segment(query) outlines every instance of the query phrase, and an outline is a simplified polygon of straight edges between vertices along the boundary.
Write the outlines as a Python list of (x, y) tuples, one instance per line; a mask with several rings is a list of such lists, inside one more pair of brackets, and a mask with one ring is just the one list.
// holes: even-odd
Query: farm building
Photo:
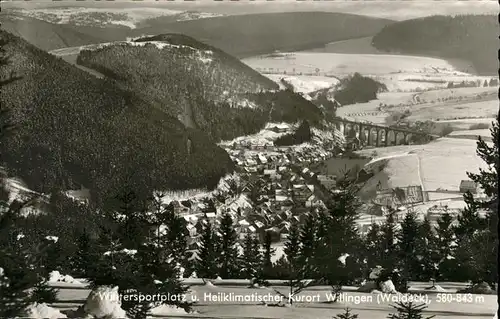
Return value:
[(477, 194), (478, 192), (478, 185), (474, 182), (471, 180), (462, 180), (460, 184), (459, 189), (460, 193), (464, 193), (469, 192), (473, 194)]

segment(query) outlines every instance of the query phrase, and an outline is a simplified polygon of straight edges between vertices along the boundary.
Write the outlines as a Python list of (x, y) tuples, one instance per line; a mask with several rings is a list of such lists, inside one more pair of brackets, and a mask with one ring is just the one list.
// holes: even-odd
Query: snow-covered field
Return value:
[(467, 130), (455, 131), (451, 132), (448, 136), (456, 138), (469, 139), (477, 140), (479, 136), (480, 137), (485, 140), (488, 141), (492, 141), (491, 133), (489, 129), (479, 129), (475, 130)]
[(95, 8), (73, 7), (62, 7), (58, 8), (41, 8), (28, 10), (22, 9), (13, 10), (16, 14), (33, 18), (56, 24), (70, 24), (84, 26), (107, 26), (111, 25), (124, 26), (134, 29), (143, 21), (164, 16), (170, 16), (174, 17), (176, 21), (181, 21), (206, 18), (208, 17), (221, 16), (221, 14), (190, 11), (173, 10), (165, 8), (142, 7), (130, 8)]
[[(428, 91), (419, 93), (418, 95), (421, 100), (430, 101), (436, 101), (439, 99), (451, 99), (456, 100), (460, 97), (467, 98), (471, 98), (476, 96), (485, 95), (492, 96), (496, 95), (498, 91), (498, 87), (465, 87), (463, 88), (444, 88), (444, 89)], [(449, 77), (447, 77), (448, 81), (454, 81)]]
[[(462, 129), (465, 129), (472, 124), (477, 123), (490, 123), (499, 108), (498, 101), (495, 96), (498, 88), (482, 87), (476, 88), (439, 89), (417, 93), (418, 92), (386, 92), (378, 94), (378, 99), (365, 103), (360, 103), (343, 106), (337, 110), (337, 114), (342, 117), (359, 121), (367, 121), (379, 124), (384, 124), (386, 119), (391, 113), (402, 112), (409, 110), (412, 114), (407, 118), (411, 121), (423, 121), (428, 120), (443, 121), (463, 119), (463, 123)], [(485, 120), (479, 120), (473, 121), (467, 127), (466, 123), (468, 118), (485, 118)], [(384, 105), (383, 109), (379, 108), (381, 104)]]
[(410, 107), (411, 113), (407, 120), (413, 121), (420, 120), (418, 121), (433, 120), (445, 120), (467, 118), (490, 118), (497, 115), (499, 108), (499, 103), (497, 99), (484, 101), (464, 103), (453, 102), (449, 103), (435, 104), (430, 103), (418, 105)]
[(344, 118), (359, 121), (367, 121), (376, 124), (384, 124), (386, 119), (390, 114), (389, 112), (380, 110), (380, 104), (393, 105), (401, 105), (402, 107), (411, 104), (413, 93), (404, 92), (402, 93), (389, 93), (380, 93), (377, 100), (373, 100), (366, 103), (360, 103), (343, 106), (337, 110), (337, 115)]
[[(422, 181), (419, 169), (419, 158), (417, 154), (397, 154), (397, 156), (389, 157), (382, 160), (384, 168), (380, 171), (375, 170), (375, 174), (363, 187), (376, 189), (378, 183), (382, 189), (390, 189), (398, 187), (415, 186), (422, 186)], [(371, 169), (369, 168), (375, 164), (368, 163), (365, 167), (365, 169)]]
[(457, 71), (454, 66), (445, 60), (418, 56), (396, 55), (368, 54), (348, 54), (305, 52), (293, 52), (290, 56), (282, 57), (277, 57), (261, 56), (243, 59), (243, 62), (255, 69), (266, 70), (270, 70), (278, 72), (283, 71), (291, 72), (316, 73), (316, 68), (320, 74), (331, 74), (339, 76), (351, 74), (357, 72), (367, 75), (382, 75), (403, 73), (418, 74), (437, 74), (464, 75), (464, 73)]
[[(420, 172), (420, 177), (425, 190), (435, 190), (439, 189), (450, 190), (458, 190), (461, 179), (462, 180), (468, 179), (466, 172), (472, 172), (477, 173), (480, 167), (486, 168), (485, 164), (476, 154), (476, 141), (472, 139), (446, 138), (441, 138), (424, 145), (405, 145), (363, 150), (358, 152), (369, 157), (375, 150), (379, 156), (386, 156), (408, 152), (408, 161), (403, 160), (401, 156), (386, 160), (392, 169), (386, 170), (388, 180), (392, 180), (397, 181), (398, 186), (407, 186), (418, 185), (416, 178), (416, 171)], [(415, 154), (419, 160), (415, 162)]]
[[(493, 77), (475, 75), (467, 73), (475, 71), (467, 69), (467, 64), (435, 58), (416, 56), (383, 54), (379, 53), (369, 54), (320, 52), (306, 51), (284, 53), (280, 56), (259, 56), (243, 59), (245, 63), (278, 83), (283, 78), (300, 92), (309, 93), (315, 90), (338, 84), (338, 79), (357, 72), (375, 79), (387, 85), (388, 92), (379, 93), (378, 99), (369, 102), (343, 106), (336, 112), (339, 116), (353, 120), (371, 122), (377, 124), (385, 124), (388, 116), (396, 112), (411, 111), (410, 121), (443, 120), (470, 118), (491, 117), (498, 112), (498, 103), (495, 95), (498, 87), (483, 87), (485, 81), (489, 83)], [(464, 82), (475, 82), (480, 87), (455, 88), (447, 89), (448, 82), (459, 83)], [(338, 43), (349, 47), (349, 40)], [(366, 39), (361, 39), (365, 46), (370, 46)], [(363, 52), (368, 52), (365, 47)]]
[[(282, 136), (288, 133), (292, 132), (296, 125), (291, 125), (287, 123), (267, 123), (266, 127), (257, 133), (251, 135), (238, 137), (232, 140), (226, 141), (221, 141), (218, 146), (225, 147), (229, 147), (235, 143), (239, 143), (244, 141), (250, 143), (256, 144), (257, 143), (268, 142), (273, 141)], [(284, 130), (285, 131), (280, 133), (273, 131), (274, 126)]]
[(336, 77), (317, 76), (295, 75), (291, 76), (283, 74), (264, 74), (269, 78), (279, 84), (281, 84), (281, 80), (284, 79), (287, 83), (291, 84), (296, 92), (306, 93), (310, 93), (318, 90), (328, 88), (336, 85), (339, 81)]

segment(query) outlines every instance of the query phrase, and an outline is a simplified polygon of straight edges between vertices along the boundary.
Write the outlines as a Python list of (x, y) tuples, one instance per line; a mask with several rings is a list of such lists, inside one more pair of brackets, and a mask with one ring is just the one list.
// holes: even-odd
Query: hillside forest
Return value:
[(437, 56), (445, 58), (468, 60), (473, 67), (468, 71), (472, 73), (474, 68), (479, 74), (490, 75), (497, 75), (498, 64), (497, 53), (499, 44), (498, 35), (498, 20), (496, 15), (460, 15), (456, 16), (433, 16), (402, 21), (387, 25), (377, 34), (373, 38), (372, 45), (379, 50), (407, 54)]
[(12, 175), (23, 179), (33, 190), (48, 193), (59, 190), (78, 189), (83, 185), (91, 189), (97, 202), (113, 197), (123, 185), (130, 185), (137, 193), (141, 190), (147, 193), (160, 189), (215, 188), (221, 176), (233, 171), (233, 164), (225, 151), (214, 144), (206, 134), (197, 129), (187, 128), (177, 119), (153, 107), (149, 103), (118, 87), (109, 80), (101, 80), (5, 32), (1, 32), (0, 36), (8, 43), (3, 46), (5, 56), (9, 56), (12, 62), (1, 69), (1, 76), (5, 78), (13, 72), (19, 79), (2, 88), (1, 102), (3, 107), (9, 110), (10, 118), (17, 128), (16, 132), (2, 143), (3, 160)]

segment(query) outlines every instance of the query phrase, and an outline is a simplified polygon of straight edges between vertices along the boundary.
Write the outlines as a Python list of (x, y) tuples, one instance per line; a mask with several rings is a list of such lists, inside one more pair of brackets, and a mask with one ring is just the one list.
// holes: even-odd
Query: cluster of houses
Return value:
[(287, 237), (291, 224), (295, 222), (302, 224), (310, 214), (317, 214), (320, 210), (325, 208), (318, 186), (324, 184), (332, 187), (336, 180), (330, 176), (317, 175), (308, 168), (311, 164), (323, 161), (333, 156), (333, 151), (327, 151), (321, 145), (313, 144), (300, 147), (273, 147), (272, 142), (262, 143), (242, 141), (225, 146), (226, 150), (236, 165), (237, 178), (224, 179), (219, 184), (217, 190), (209, 196), (182, 201), (173, 201), (175, 212), (185, 218), (190, 237), (190, 248), (193, 254), (192, 258), (196, 258), (196, 252), (200, 246), (200, 234), (205, 224), (211, 222), (216, 228), (220, 223), (221, 216), (226, 213), (233, 218), (235, 230), (241, 240), (248, 234), (252, 234), (262, 239), (266, 233), (270, 233), (274, 242), (280, 241)]

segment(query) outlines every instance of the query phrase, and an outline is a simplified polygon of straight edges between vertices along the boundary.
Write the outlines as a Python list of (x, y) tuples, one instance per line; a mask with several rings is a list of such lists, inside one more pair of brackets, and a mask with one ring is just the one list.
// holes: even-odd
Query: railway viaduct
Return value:
[(409, 144), (418, 140), (430, 141), (439, 136), (420, 132), (385, 126), (368, 123), (352, 121), (342, 118), (336, 118), (334, 122), (338, 130), (347, 138), (357, 138), (362, 146), (370, 146), (379, 147)]

